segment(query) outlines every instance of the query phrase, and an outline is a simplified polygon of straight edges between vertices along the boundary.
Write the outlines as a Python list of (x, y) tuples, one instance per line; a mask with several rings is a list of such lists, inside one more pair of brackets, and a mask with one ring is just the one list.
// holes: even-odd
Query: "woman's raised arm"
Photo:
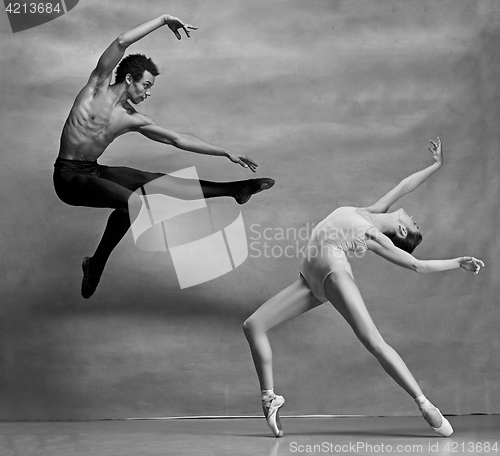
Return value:
[(443, 165), (442, 143), (438, 136), (437, 142), (430, 140), (431, 146), (428, 147), (429, 151), (433, 154), (434, 162), (432, 165), (405, 178), (395, 187), (370, 206), (364, 208), (373, 213), (383, 213), (387, 212), (391, 205), (405, 195), (413, 191), (419, 186)]

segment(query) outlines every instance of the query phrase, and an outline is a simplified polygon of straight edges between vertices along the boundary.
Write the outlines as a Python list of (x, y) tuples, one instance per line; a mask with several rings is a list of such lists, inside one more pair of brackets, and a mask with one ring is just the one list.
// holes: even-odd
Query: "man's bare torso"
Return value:
[(59, 158), (74, 160), (94, 161), (101, 156), (110, 143), (117, 137), (129, 131), (140, 122), (141, 115), (127, 102), (123, 103), (116, 103), (113, 90), (110, 86), (96, 89), (89, 83), (78, 95), (67, 119), (61, 136)]

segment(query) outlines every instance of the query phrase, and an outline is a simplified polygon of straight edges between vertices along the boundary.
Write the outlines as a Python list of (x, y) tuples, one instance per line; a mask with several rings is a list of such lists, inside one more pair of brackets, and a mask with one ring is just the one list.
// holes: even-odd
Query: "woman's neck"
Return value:
[(374, 225), (379, 231), (384, 232), (393, 231), (397, 229), (399, 225), (398, 215), (397, 212), (393, 212), (389, 213), (370, 213), (370, 217), (371, 217)]

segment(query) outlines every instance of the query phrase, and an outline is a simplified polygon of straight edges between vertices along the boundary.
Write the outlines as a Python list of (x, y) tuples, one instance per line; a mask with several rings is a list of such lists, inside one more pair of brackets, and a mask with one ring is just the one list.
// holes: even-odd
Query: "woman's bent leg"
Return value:
[(309, 310), (322, 304), (311, 292), (304, 279), (301, 276), (300, 279), (271, 298), (258, 309), (243, 324), (245, 334), (249, 343), (260, 384), (262, 390), (271, 389), (274, 387), (272, 368), (272, 353), (267, 333), (268, 330)]
[(268, 330), (321, 304), (319, 300), (313, 295), (302, 277), (300, 279), (263, 304), (255, 313), (244, 322), (244, 331), (249, 343), (261, 387), (263, 411), (269, 426), (276, 437), (281, 437), (283, 433), (278, 413), (285, 401), (283, 397), (274, 394), (274, 387), (272, 367), (272, 352), (267, 334)]

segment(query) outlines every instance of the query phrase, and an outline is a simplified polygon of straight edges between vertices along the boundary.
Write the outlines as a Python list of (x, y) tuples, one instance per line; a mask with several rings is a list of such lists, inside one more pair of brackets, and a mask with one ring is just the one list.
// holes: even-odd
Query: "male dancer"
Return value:
[(255, 172), (257, 165), (251, 158), (208, 143), (196, 137), (167, 130), (157, 125), (154, 120), (136, 111), (131, 103), (137, 105), (151, 96), (151, 90), (159, 73), (155, 64), (148, 58), (142, 55), (130, 55), (123, 59), (116, 70), (115, 83), (111, 83), (113, 71), (129, 46), (160, 27), (167, 25), (180, 41), (180, 28), (190, 37), (190, 31), (198, 28), (184, 23), (176, 17), (165, 14), (119, 35), (101, 56), (86, 85), (79, 93), (64, 126), (61, 138), (59, 154), (54, 167), (54, 184), (56, 193), (62, 201), (70, 205), (111, 208), (115, 209), (110, 216), (102, 238), (93, 256), (83, 258), (83, 278), (81, 291), (83, 298), (89, 298), (95, 291), (110, 254), (125, 234), (141, 208), (142, 200), (134, 191), (151, 181), (163, 177), (161, 192), (180, 199), (198, 199), (200, 185), (205, 198), (228, 196), (243, 204), (255, 193), (268, 189), (274, 185), (274, 179), (265, 178), (223, 183), (185, 179), (123, 167), (109, 167), (98, 164), (97, 160), (116, 137), (131, 131), (139, 132), (148, 138), (184, 150), (207, 155), (222, 156)]

